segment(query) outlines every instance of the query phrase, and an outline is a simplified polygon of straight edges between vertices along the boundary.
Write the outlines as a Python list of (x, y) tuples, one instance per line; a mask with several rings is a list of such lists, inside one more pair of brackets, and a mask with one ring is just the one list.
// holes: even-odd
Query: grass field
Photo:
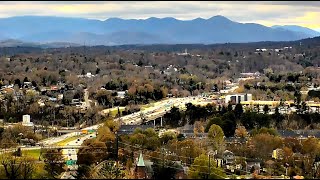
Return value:
[(24, 156), (29, 157), (33, 159), (38, 160), (40, 155), (40, 149), (34, 149), (32, 150), (22, 150), (22, 156)]
[(155, 103), (148, 103), (150, 104), (143, 105), (139, 108), (142, 110), (144, 110), (148, 108), (156, 106), (155, 105)]
[[(118, 108), (116, 107), (114, 108), (113, 108), (109, 110), (110, 116), (115, 117), (118, 113)], [(122, 111), (126, 108), (124, 107), (119, 107), (119, 110), (122, 115)]]
[(73, 141), (79, 138), (80, 137), (82, 136), (80, 135), (81, 136), (76, 136), (70, 137), (66, 139), (55, 144), (57, 146), (64, 146), (71, 141)]

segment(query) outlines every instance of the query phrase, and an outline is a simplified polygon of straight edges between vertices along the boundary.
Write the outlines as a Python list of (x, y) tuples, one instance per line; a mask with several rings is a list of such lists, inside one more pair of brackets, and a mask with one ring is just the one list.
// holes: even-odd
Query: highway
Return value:
[[(68, 160), (72, 160), (77, 161), (78, 159), (77, 157), (78, 149), (64, 149), (63, 148), (62, 153), (66, 161)], [(71, 141), (70, 142), (65, 145), (67, 146), (78, 146), (84, 143), (82, 142), (87, 139), (94, 138), (96, 137), (95, 133), (92, 134), (89, 134), (83, 137), (79, 137), (78, 139)], [(73, 179), (75, 178), (71, 175), (74, 174), (78, 167), (78, 165), (74, 164), (76, 165), (67, 165), (68, 171), (62, 174), (61, 179)]]
[[(146, 119), (146, 121), (150, 121), (163, 116), (166, 112), (170, 111), (173, 106), (178, 107), (181, 109), (185, 109), (185, 103), (191, 103), (195, 105), (199, 104), (202, 105), (207, 104), (212, 102), (212, 100), (208, 100), (202, 97), (196, 97), (174, 98), (169, 98), (152, 104), (144, 110), (118, 118), (114, 119), (114, 121), (121, 121), (121, 124), (137, 125), (142, 123), (141, 112)], [(71, 137), (78, 136), (80, 132), (73, 132), (61, 136), (45, 139), (39, 142), (43, 144), (44, 147), (48, 146), (52, 146), (59, 142)], [(77, 160), (77, 155), (78, 149), (63, 149), (62, 154), (66, 160)], [(74, 146), (81, 145), (85, 139), (95, 138), (95, 132), (79, 138), (75, 140), (69, 142), (64, 146)], [(64, 172), (60, 178), (67, 179), (73, 178), (71, 174), (77, 169), (77, 165), (69, 166), (70, 171)], [(98, 124), (88, 127), (81, 129), (82, 130), (96, 130), (105, 123)], [(39, 149), (42, 147), (38, 146), (36, 147), (20, 147), (24, 150), (33, 149)]]
[[(153, 106), (147, 108), (141, 111), (131, 114), (118, 118), (114, 119), (114, 121), (118, 121), (120, 120), (122, 124), (128, 124), (135, 125), (143, 123), (141, 117), (140, 113), (143, 113), (147, 120), (148, 121), (153, 120), (159, 117), (160, 117), (170, 110), (173, 106), (181, 108), (184, 108), (185, 104), (190, 102), (194, 104), (206, 104), (210, 102), (211, 101), (206, 100), (201, 97), (188, 97), (184, 98), (173, 98), (167, 99), (154, 103)], [(63, 135), (47, 139), (41, 141), (40, 143), (42, 143), (46, 146), (52, 145), (64, 140), (70, 137), (76, 136), (80, 133), (74, 132)], [(91, 130), (89, 129), (97, 130), (99, 126), (103, 126), (103, 122), (99, 124), (84, 128), (81, 130)]]

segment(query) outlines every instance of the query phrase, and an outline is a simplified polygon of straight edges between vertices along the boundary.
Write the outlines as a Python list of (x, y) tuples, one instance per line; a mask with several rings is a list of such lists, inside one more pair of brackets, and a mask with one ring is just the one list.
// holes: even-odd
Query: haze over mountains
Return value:
[[(71, 45), (112, 45), (135, 44), (176, 44), (199, 43), (203, 44), (226, 43), (240, 43), (264, 41), (290, 41), (313, 37), (320, 36), (319, 32), (299, 26), (279, 26), (267, 27), (259, 24), (249, 23), (239, 23), (222, 16), (214, 16), (208, 19), (197, 18), (197, 19), (183, 21), (172, 18), (149, 18), (144, 20), (130, 19), (111, 18), (104, 21), (80, 18), (53, 17), (45, 16), (18, 16), (20, 17), (0, 18), (0, 41), (9, 42), (11, 47), (14, 41), (24, 44), (22, 42), (30, 42), (35, 45), (48, 43), (58, 45), (65, 45), (69, 43), (74, 43)], [(6, 43), (0, 42), (0, 46), (5, 46)]]

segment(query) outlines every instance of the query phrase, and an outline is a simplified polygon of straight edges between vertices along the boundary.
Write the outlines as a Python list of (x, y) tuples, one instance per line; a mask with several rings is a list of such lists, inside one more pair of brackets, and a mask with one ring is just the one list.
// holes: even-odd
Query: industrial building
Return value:
[(232, 95), (226, 95), (225, 98), (225, 102), (227, 105), (230, 101), (231, 104), (238, 104), (243, 101), (252, 101), (252, 94), (234, 94)]

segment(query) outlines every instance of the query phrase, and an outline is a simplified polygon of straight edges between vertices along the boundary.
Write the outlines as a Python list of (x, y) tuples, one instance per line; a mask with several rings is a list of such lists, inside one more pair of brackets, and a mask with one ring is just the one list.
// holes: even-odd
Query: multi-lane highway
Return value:
[[(78, 149), (73, 148), (71, 149), (64, 149), (63, 148), (62, 153), (66, 161), (77, 161), (78, 159), (77, 155), (78, 151)], [(78, 139), (71, 141), (66, 144), (66, 146), (77, 146), (82, 144), (84, 140), (97, 137), (96, 136), (94, 132), (93, 134), (89, 134), (85, 136), (81, 137), (78, 138)], [(74, 179), (72, 175), (73, 174), (74, 174), (78, 167), (76, 164), (71, 164), (73, 165), (67, 165), (68, 171), (62, 174), (61, 179)]]
[[(153, 120), (159, 117), (161, 117), (167, 112), (174, 106), (184, 110), (185, 104), (189, 103), (202, 105), (207, 104), (212, 102), (212, 100), (197, 96), (197, 97), (173, 98), (169, 98), (152, 104), (147, 108), (138, 112), (114, 119), (116, 121), (121, 121), (121, 124), (128, 124), (137, 125), (142, 123), (141, 114), (142, 113), (147, 122), (148, 121)], [(71, 137), (79, 136), (79, 132), (73, 132), (61, 136), (49, 138), (41, 141), (43, 146), (52, 146)], [(70, 146), (74, 146), (81, 145), (85, 139), (95, 138), (95, 133), (84, 136), (80, 137), (65, 144), (66, 147)], [(78, 149), (63, 149), (63, 154), (66, 160), (77, 160), (77, 155)], [(72, 178), (72, 172), (77, 169), (77, 165), (67, 166), (71, 170), (64, 173), (61, 178), (68, 179)], [(99, 124), (84, 128), (81, 130), (96, 130), (104, 123)], [(34, 149), (39, 149), (42, 147), (34, 147)]]
[[(141, 114), (142, 113), (148, 122), (149, 121), (162, 116), (167, 112), (174, 106), (176, 107), (183, 108), (185, 107), (185, 104), (190, 102), (194, 104), (206, 104), (212, 102), (212, 101), (204, 99), (203, 97), (188, 97), (184, 98), (172, 98), (166, 99), (155, 103), (154, 102), (152, 106), (138, 112), (114, 119), (116, 121), (121, 121), (122, 124), (133, 124), (137, 125), (142, 123)], [(71, 137), (77, 136), (78, 134), (77, 132), (73, 132), (57, 137), (50, 138), (42, 141), (40, 142), (42, 143), (46, 146), (47, 145), (52, 145)], [(99, 126), (103, 126), (103, 122), (99, 124), (84, 128), (81, 130), (91, 130), (89, 129), (97, 130)]]

